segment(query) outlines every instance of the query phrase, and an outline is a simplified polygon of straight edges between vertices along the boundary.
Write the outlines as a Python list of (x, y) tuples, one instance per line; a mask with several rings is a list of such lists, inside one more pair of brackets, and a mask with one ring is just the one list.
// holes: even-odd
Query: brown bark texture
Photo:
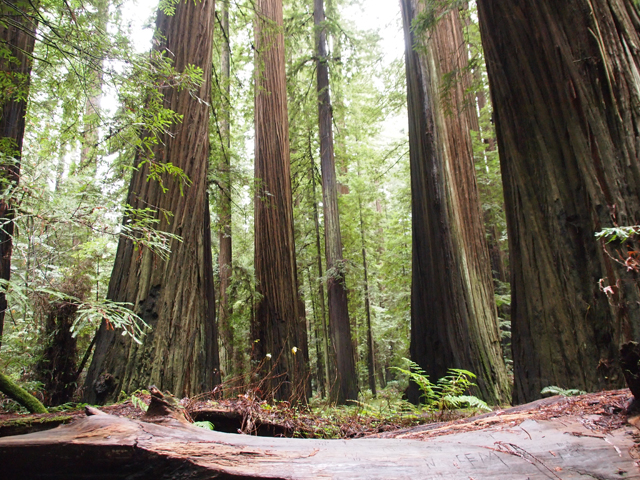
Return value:
[[(515, 383), (514, 400), (520, 402), (539, 398), (541, 388), (551, 385), (593, 391), (624, 384), (617, 360), (620, 344), (640, 337), (640, 296), (634, 274), (615, 264), (593, 235), (605, 227), (640, 223), (640, 72), (640, 17), (631, 0), (569, 0), (564, 2), (523, 0), (508, 3), (491, 0), (478, 1), (482, 38), (487, 62), (502, 169), (509, 240), (512, 294), (512, 325)], [(611, 286), (610, 299), (598, 286)]]
[[(402, 0), (402, 7), (406, 46), (413, 231), (413, 259), (411, 332), (410, 355), (434, 381), (446, 375), (448, 368), (463, 368), (471, 371), (478, 376), (478, 394), (488, 402), (497, 403), (508, 399), (508, 382), (500, 344), (493, 287), (476, 184), (469, 124), (470, 120), (463, 83), (458, 81), (446, 92), (447, 106), (443, 105), (443, 75), (453, 71), (460, 72), (466, 69), (466, 47), (458, 11), (449, 12), (429, 31), (419, 34), (411, 27), (413, 19), (422, 12), (423, 4), (416, 0)], [(418, 402), (418, 389), (410, 388), (408, 392), (411, 401)]]
[[(321, 280), (316, 280), (317, 286), (317, 291), (320, 316), (316, 316), (316, 321), (321, 321), (322, 337), (322, 355), (324, 364), (322, 381), (324, 386), (323, 391), (323, 397), (330, 389), (329, 371), (331, 371), (330, 364), (330, 354), (329, 337), (327, 321), (324, 284)], [(309, 137), (309, 156), (311, 164), (310, 175), (312, 187), (313, 205), (316, 260), (318, 279), (323, 278), (323, 268), (321, 248), (319, 213), (316, 190), (316, 172), (315, 163), (311, 149), (311, 140)], [(335, 360), (331, 359), (331, 364), (335, 364)], [(320, 350), (317, 350), (318, 358)], [(311, 281), (309, 285), (314, 285)]]
[(304, 359), (302, 339), (306, 337), (306, 322), (303, 314), (299, 311), (297, 273), (295, 254), (290, 164), (289, 137), (283, 28), (282, 0), (257, 0), (256, 6), (255, 43), (256, 47), (255, 122), (255, 169), (256, 189), (254, 226), (255, 230), (255, 270), (259, 297), (256, 315), (252, 325), (253, 359), (264, 367), (264, 373), (268, 373), (271, 379), (267, 382), (265, 394), (280, 399), (295, 400), (307, 395), (308, 367)]
[(231, 183), (230, 120), (230, 64), (231, 56), (229, 40), (229, 2), (221, 2), (222, 7), (221, 16), (221, 26), (223, 30), (223, 43), (221, 59), (221, 82), (224, 95), (220, 126), (220, 134), (222, 142), (222, 157), (219, 165), (220, 187), (218, 231), (219, 229), (219, 265), (220, 287), (219, 312), (219, 329), (224, 351), (225, 362), (224, 367), (227, 374), (232, 375), (234, 370), (240, 366), (234, 366), (234, 332), (231, 323), (232, 307), (229, 301), (229, 295), (232, 273), (232, 248)]
[[(4, 155), (0, 167), (0, 188), (4, 190), (17, 187), (20, 177), (20, 166), (25, 124), (25, 120), (32, 62), (32, 55), (35, 43), (35, 33), (37, 25), (33, 4), (22, 0), (11, 4), (5, 3), (0, 4), (0, 73), (2, 77), (3, 89), (0, 102), (0, 152)], [(14, 232), (14, 210), (11, 198), (2, 198), (0, 202), (0, 273), (0, 281), (9, 282), (11, 274), (12, 239)], [(0, 347), (1, 345), (5, 313), (8, 306), (6, 296), (6, 287), (2, 286), (0, 290)]]
[(340, 229), (336, 170), (335, 165), (332, 124), (332, 112), (329, 85), (329, 76), (326, 40), (324, 4), (323, 0), (314, 0), (314, 16), (317, 65), (317, 84), (319, 119), (320, 151), (324, 215), (325, 251), (327, 270), (327, 283), (329, 322), (336, 368), (337, 384), (330, 393), (333, 399), (342, 404), (349, 400), (357, 400), (358, 390), (354, 351), (351, 333), (341, 235)]
[(61, 405), (72, 400), (73, 395), (77, 388), (76, 382), (77, 378), (77, 340), (71, 331), (77, 310), (77, 305), (69, 302), (57, 302), (52, 305), (46, 319), (44, 337), (45, 347), (40, 360), (37, 365), (37, 372), (39, 379), (42, 383), (45, 396), (44, 403), (49, 406)]
[[(188, 64), (201, 67), (204, 81), (196, 91), (164, 89), (164, 106), (183, 116), (182, 122), (171, 127), (171, 131), (163, 134), (153, 156), (133, 173), (127, 201), (133, 208), (153, 208), (160, 220), (157, 229), (181, 236), (182, 242), (172, 241), (170, 258), (166, 261), (143, 246), (137, 248), (130, 239), (121, 238), (107, 296), (114, 301), (133, 303), (133, 309), (150, 327), (141, 346), (115, 331), (105, 319), (99, 330), (95, 353), (85, 382), (85, 400), (92, 403), (117, 396), (121, 390), (131, 392), (153, 384), (178, 396), (192, 395), (210, 390), (219, 382), (217, 336), (211, 248), (211, 234), (207, 190), (207, 175), (209, 147), (209, 109), (214, 1), (204, 0), (200, 2), (182, 1), (176, 5), (175, 15), (169, 17), (159, 11), (156, 26), (163, 37), (153, 48), (174, 60), (175, 69), (182, 72)], [(159, 182), (149, 179), (149, 162), (170, 163), (182, 169), (192, 183), (183, 186), (183, 195), (176, 178), (162, 178), (166, 193)], [(98, 396), (96, 388), (110, 388)]]

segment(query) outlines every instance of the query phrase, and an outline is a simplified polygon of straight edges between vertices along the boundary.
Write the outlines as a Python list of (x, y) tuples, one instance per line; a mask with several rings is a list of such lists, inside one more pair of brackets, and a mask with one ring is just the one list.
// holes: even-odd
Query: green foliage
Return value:
[(130, 398), (131, 402), (132, 403), (134, 407), (138, 408), (144, 412), (147, 412), (148, 408), (148, 405), (140, 398), (134, 394), (132, 394)]
[(214, 430), (214, 425), (212, 422), (208, 421), (195, 421), (197, 422), (193, 422), (193, 424), (194, 426), (210, 430)]
[(477, 375), (462, 369), (448, 369), (448, 375), (438, 380), (436, 384), (432, 383), (424, 371), (413, 361), (405, 359), (409, 366), (409, 368), (392, 367), (396, 370), (405, 375), (418, 386), (421, 393), (421, 398), (426, 409), (434, 409), (439, 410), (463, 408), (472, 408), (489, 411), (491, 410), (485, 402), (475, 396), (465, 395), (467, 391), (476, 385), (473, 381)]
[(616, 241), (623, 242), (628, 240), (640, 234), (640, 225), (636, 225), (634, 226), (629, 226), (617, 227), (605, 228), (600, 231), (595, 233), (595, 237), (599, 240), (606, 240), (607, 244)]
[(433, 29), (442, 18), (452, 10), (464, 8), (468, 5), (468, 0), (422, 0), (422, 8), (416, 16), (412, 24), (412, 29), (417, 33), (426, 32)]
[(581, 390), (575, 389), (564, 389), (560, 387), (554, 386), (547, 386), (540, 391), (541, 395), (559, 395), (567, 397), (570, 396), (574, 396), (583, 395), (587, 393), (587, 392)]

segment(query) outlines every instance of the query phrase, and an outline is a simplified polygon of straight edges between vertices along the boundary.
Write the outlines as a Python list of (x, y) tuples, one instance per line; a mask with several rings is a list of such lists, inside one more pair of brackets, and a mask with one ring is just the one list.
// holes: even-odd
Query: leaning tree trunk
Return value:
[[(412, 22), (423, 10), (419, 0), (402, 0), (406, 45), (406, 61), (408, 90), (410, 157), (412, 193), (413, 244), (412, 319), (410, 355), (434, 380), (446, 375), (448, 368), (464, 368), (477, 374), (479, 393), (486, 400), (493, 403), (508, 399), (508, 382), (500, 344), (492, 283), (474, 172), (472, 146), (463, 84), (459, 81), (446, 90), (449, 113), (445, 112), (444, 101), (440, 94), (443, 89), (442, 75), (455, 71), (460, 72), (466, 68), (466, 50), (458, 11), (448, 12), (432, 30), (421, 35), (411, 28)], [(409, 388), (410, 401), (419, 401), (417, 389)]]
[(255, 171), (256, 187), (255, 210), (255, 268), (258, 292), (260, 297), (252, 329), (254, 344), (253, 359), (262, 365), (271, 378), (267, 383), (268, 393), (279, 399), (295, 399), (306, 395), (308, 369), (302, 353), (303, 346), (298, 344), (299, 339), (306, 335), (306, 327), (301, 321), (299, 309), (297, 276), (294, 239), (286, 84), (282, 0), (257, 0), (256, 5), (256, 27), (255, 34), (256, 56), (255, 115)]
[(317, 83), (321, 164), (324, 213), (325, 251), (327, 266), (327, 282), (329, 322), (338, 380), (338, 390), (331, 392), (331, 397), (341, 405), (348, 400), (357, 400), (358, 390), (353, 344), (351, 336), (344, 263), (342, 252), (342, 244), (340, 228), (333, 140), (331, 103), (330, 99), (328, 61), (326, 47), (325, 17), (323, 0), (314, 0), (314, 16), (317, 64)]
[[(0, 56), (0, 74), (2, 78), (2, 89), (0, 97), (0, 151), (2, 158), (0, 165), (0, 190), (11, 192), (17, 187), (20, 177), (20, 166), (28, 95), (36, 28), (35, 13), (32, 3), (20, 0), (11, 4), (4, 2), (0, 5), (0, 48), (3, 52)], [(0, 199), (0, 280), (7, 283), (10, 279), (11, 269), (12, 241), (14, 230), (14, 209), (10, 192), (8, 197)], [(7, 309), (6, 286), (0, 284), (0, 347), (1, 345), (5, 313)]]
[[(151, 326), (141, 346), (114, 331), (106, 320), (100, 327), (95, 354), (87, 376), (85, 398), (90, 403), (117, 395), (121, 390), (128, 392), (153, 384), (178, 396), (191, 395), (210, 390), (219, 379), (211, 248), (211, 234), (207, 192), (207, 173), (209, 146), (208, 134), (212, 39), (214, 1), (205, 0), (201, 2), (180, 1), (172, 17), (158, 11), (157, 28), (164, 38), (153, 47), (172, 60), (177, 71), (183, 71), (188, 64), (202, 68), (204, 81), (196, 91), (164, 88), (164, 106), (183, 116), (182, 122), (163, 135), (150, 158), (138, 157), (137, 161), (147, 160), (132, 176), (127, 203), (134, 208), (152, 208), (159, 219), (158, 229), (178, 235), (183, 241), (172, 241), (170, 258), (166, 261), (143, 246), (137, 247), (129, 238), (120, 240), (107, 296), (112, 300), (132, 303), (135, 312)], [(153, 163), (170, 163), (182, 169), (192, 183), (181, 188), (176, 178), (163, 178), (166, 194), (159, 182), (148, 179), (149, 165)]]
[[(640, 296), (635, 279), (612, 261), (594, 239), (594, 233), (605, 227), (640, 223), (640, 72), (639, 38), (640, 18), (631, 0), (521, 0), (514, 2), (478, 0), (483, 45), (487, 60), (502, 169), (509, 239), (512, 289), (512, 325), (515, 383), (514, 400), (521, 402), (539, 398), (541, 388), (551, 385), (592, 391), (624, 384), (616, 359), (620, 343), (640, 338)], [(600, 278), (604, 287), (609, 285), (610, 299), (599, 289)]]

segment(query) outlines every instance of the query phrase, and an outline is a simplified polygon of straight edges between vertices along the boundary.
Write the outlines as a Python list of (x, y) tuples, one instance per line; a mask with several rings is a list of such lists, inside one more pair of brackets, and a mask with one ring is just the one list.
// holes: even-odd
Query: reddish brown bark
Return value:
[(326, 47), (326, 34), (324, 26), (325, 17), (323, 0), (314, 0), (314, 22), (316, 31), (317, 82), (319, 117), (320, 149), (324, 214), (325, 250), (327, 266), (327, 282), (329, 323), (335, 359), (337, 382), (337, 389), (331, 392), (332, 398), (340, 404), (357, 399), (358, 391), (354, 352), (351, 336), (347, 297), (347, 293), (340, 227), (337, 190), (338, 186), (335, 167), (328, 62)]
[[(444, 73), (466, 71), (466, 49), (458, 11), (446, 13), (432, 30), (420, 34), (411, 28), (412, 22), (422, 12), (423, 4), (416, 0), (402, 0), (405, 33), (409, 120), (410, 157), (412, 192), (413, 243), (412, 317), (410, 355), (427, 373), (433, 381), (446, 375), (448, 368), (464, 368), (478, 375), (478, 392), (485, 400), (495, 403), (508, 399), (508, 383), (499, 338), (495, 302), (475, 178), (468, 109), (463, 82), (457, 82), (442, 92)], [(417, 389), (409, 389), (410, 400), (417, 402), (419, 395)], [(440, 93), (446, 93), (447, 110)]]
[(264, 369), (271, 377), (265, 393), (279, 399), (297, 400), (307, 395), (308, 369), (300, 342), (306, 337), (306, 323), (299, 309), (293, 222), (285, 64), (284, 49), (282, 0), (257, 0), (256, 6), (255, 44), (256, 48), (255, 123), (255, 171), (256, 184), (255, 213), (255, 267), (258, 291), (260, 296), (252, 330), (254, 360), (259, 363), (264, 361)]
[[(108, 292), (109, 299), (133, 304), (134, 311), (152, 327), (139, 345), (109, 328), (105, 321), (100, 328), (93, 360), (87, 375), (85, 397), (92, 404), (97, 398), (96, 387), (100, 378), (109, 378), (110, 396), (117, 396), (121, 390), (130, 392), (153, 384), (178, 396), (192, 395), (209, 390), (219, 381), (217, 339), (211, 251), (211, 234), (207, 190), (207, 175), (209, 147), (209, 109), (214, 1), (204, 0), (200, 2), (180, 1), (172, 17), (159, 12), (156, 25), (163, 38), (153, 47), (173, 60), (176, 71), (183, 71), (188, 64), (201, 67), (204, 81), (195, 91), (164, 88), (163, 106), (183, 116), (182, 122), (173, 126), (161, 138), (151, 157), (132, 174), (127, 203), (134, 208), (153, 208), (159, 221), (158, 228), (163, 231), (179, 235), (183, 241), (172, 241), (170, 258), (166, 261), (144, 247), (137, 248), (131, 240), (124, 238), (120, 240)], [(181, 189), (177, 178), (163, 177), (163, 184), (168, 190), (164, 192), (159, 182), (148, 179), (149, 162), (170, 163), (182, 169), (192, 182)], [(137, 162), (145, 158), (142, 151)]]
[[(594, 233), (605, 227), (640, 223), (640, 171), (638, 139), (640, 133), (639, 14), (631, 0), (521, 0), (513, 2), (478, 0), (479, 16), (490, 82), (501, 161), (509, 239), (512, 292), (512, 325), (516, 402), (538, 398), (541, 389), (549, 385), (593, 391), (624, 383), (617, 362), (619, 344), (640, 338), (640, 296), (634, 274), (617, 267), (594, 238)], [(611, 289), (610, 299), (598, 288), (601, 277)]]

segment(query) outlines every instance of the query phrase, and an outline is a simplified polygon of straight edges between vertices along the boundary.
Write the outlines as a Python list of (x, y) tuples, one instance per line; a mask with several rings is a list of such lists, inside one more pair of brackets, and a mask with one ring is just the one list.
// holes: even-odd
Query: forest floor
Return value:
[[(557, 396), (542, 399), (532, 403), (473, 416), (474, 411), (443, 411), (425, 412), (421, 414), (397, 411), (392, 408), (375, 412), (365, 406), (360, 408), (330, 409), (292, 407), (286, 402), (278, 402), (274, 406), (242, 394), (234, 399), (215, 400), (199, 399), (182, 399), (180, 403), (188, 420), (200, 422), (207, 421), (212, 423), (215, 431), (279, 437), (304, 438), (397, 438), (419, 440), (502, 425), (508, 428), (528, 420), (545, 420), (579, 415), (585, 418), (585, 426), (604, 433), (619, 428), (628, 422), (627, 408), (633, 398), (628, 388), (569, 397)], [(47, 414), (20, 414), (0, 409), (0, 437), (34, 432), (49, 429), (85, 416), (83, 404), (70, 405)], [(104, 413), (136, 420), (143, 416), (145, 406), (149, 404), (150, 396), (148, 391), (134, 395), (120, 403), (99, 407)]]

